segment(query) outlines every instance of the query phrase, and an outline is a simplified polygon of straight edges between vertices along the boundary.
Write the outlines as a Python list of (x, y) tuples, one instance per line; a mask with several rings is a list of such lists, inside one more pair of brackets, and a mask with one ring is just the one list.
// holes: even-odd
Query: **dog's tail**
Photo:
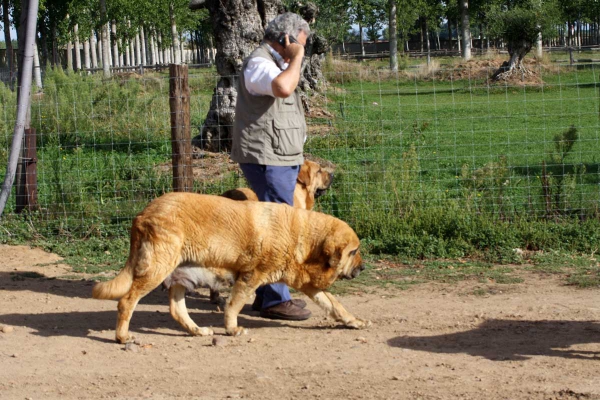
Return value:
[(119, 299), (125, 295), (130, 289), (132, 285), (135, 272), (135, 265), (138, 260), (134, 259), (134, 255), (138, 253), (137, 249), (139, 249), (141, 243), (140, 236), (140, 229), (137, 223), (137, 217), (133, 224), (131, 233), (130, 254), (125, 266), (116, 277), (109, 281), (97, 283), (93, 288), (92, 297), (98, 299)]
[(125, 266), (114, 279), (104, 282), (98, 282), (93, 288), (93, 298), (100, 299), (119, 299), (125, 295), (132, 287), (134, 270), (131, 263), (128, 261)]

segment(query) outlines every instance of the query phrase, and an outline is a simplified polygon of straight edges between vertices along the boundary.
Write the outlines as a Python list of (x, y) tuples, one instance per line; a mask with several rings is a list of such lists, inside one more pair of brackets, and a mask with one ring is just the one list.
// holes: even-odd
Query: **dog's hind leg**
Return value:
[(168, 247), (170, 251), (164, 252), (156, 249), (150, 244), (142, 244), (140, 253), (136, 259), (133, 282), (129, 292), (122, 297), (118, 304), (118, 315), (116, 331), (116, 340), (121, 343), (125, 343), (132, 338), (128, 333), (132, 314), (140, 299), (145, 296), (161, 284), (161, 282), (177, 267), (180, 251), (180, 246), (176, 241), (172, 246)]
[(170, 312), (173, 318), (190, 334), (196, 336), (208, 336), (213, 335), (213, 331), (209, 328), (203, 327), (198, 327), (190, 317), (187, 311), (187, 308), (185, 302), (185, 294), (186, 290), (183, 286), (175, 284), (169, 288), (170, 308)]
[(328, 313), (328, 315), (337, 321), (343, 323), (347, 328), (359, 329), (371, 326), (371, 322), (366, 320), (361, 320), (356, 318), (343, 307), (342, 305), (334, 296), (327, 292), (316, 289), (303, 289), (303, 292), (307, 295), (324, 310)]
[(129, 324), (134, 310), (140, 299), (146, 295), (161, 283), (159, 281), (155, 284), (149, 284), (149, 280), (134, 280), (132, 287), (126, 295), (122, 297), (118, 303), (118, 315), (116, 331), (116, 340), (120, 343), (125, 343), (133, 338), (129, 334)]

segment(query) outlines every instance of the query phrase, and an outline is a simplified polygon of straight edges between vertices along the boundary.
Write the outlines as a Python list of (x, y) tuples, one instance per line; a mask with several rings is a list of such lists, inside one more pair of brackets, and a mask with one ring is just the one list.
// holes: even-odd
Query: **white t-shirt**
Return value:
[(272, 86), (272, 81), (284, 70), (288, 67), (279, 53), (276, 52), (272, 47), (267, 44), (270, 51), (277, 61), (277, 64), (264, 58), (258, 57), (250, 58), (244, 71), (245, 84), (246, 88), (251, 95), (266, 95), (274, 97)]

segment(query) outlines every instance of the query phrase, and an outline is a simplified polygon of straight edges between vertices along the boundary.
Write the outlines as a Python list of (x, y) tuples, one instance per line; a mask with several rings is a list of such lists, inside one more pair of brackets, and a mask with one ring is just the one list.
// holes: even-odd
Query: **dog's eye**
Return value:
[(358, 248), (349, 252), (349, 256), (353, 256), (357, 253), (358, 249)]

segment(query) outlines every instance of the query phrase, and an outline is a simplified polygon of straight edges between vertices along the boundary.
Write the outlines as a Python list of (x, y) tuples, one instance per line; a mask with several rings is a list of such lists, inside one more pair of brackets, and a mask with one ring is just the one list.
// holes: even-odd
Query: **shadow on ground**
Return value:
[(600, 361), (600, 351), (589, 351), (570, 349), (572, 345), (587, 344), (600, 344), (600, 323), (592, 321), (539, 321), (490, 319), (484, 322), (473, 330), (434, 336), (401, 336), (388, 340), (388, 344), (393, 347), (429, 352), (453, 354), (463, 353), (496, 361), (515, 360), (526, 360), (534, 356), (546, 356), (567, 358), (586, 359)]

